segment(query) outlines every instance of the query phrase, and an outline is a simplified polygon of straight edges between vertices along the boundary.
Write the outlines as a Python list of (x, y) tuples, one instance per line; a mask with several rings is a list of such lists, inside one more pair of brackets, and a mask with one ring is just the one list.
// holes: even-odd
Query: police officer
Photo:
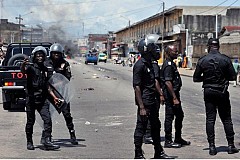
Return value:
[[(70, 82), (71, 76), (70, 64), (64, 59), (64, 50), (61, 44), (57, 43), (54, 43), (50, 48), (50, 56), (49, 61), (48, 63), (52, 64), (55, 72), (64, 75)], [(72, 144), (74, 145), (78, 145), (78, 142), (76, 138), (75, 133), (73, 121), (73, 119), (70, 112), (70, 104), (69, 102), (66, 108), (65, 106), (62, 110), (62, 113), (66, 122), (70, 135), (70, 139)]]
[(54, 101), (57, 105), (58, 99), (48, 88), (47, 82), (51, 75), (52, 75), (52, 71), (44, 65), (44, 62), (46, 58), (47, 52), (45, 48), (41, 46), (37, 46), (32, 52), (32, 56), (33, 54), (32, 60), (33, 64), (30, 63), (28, 59), (25, 59), (23, 63), (22, 64), (21, 69), (22, 73), (27, 74), (27, 91), (26, 95), (27, 95), (26, 107), (27, 121), (25, 131), (26, 131), (27, 145), (27, 149), (30, 150), (34, 150), (33, 139), (32, 141), (33, 128), (35, 121), (35, 111), (36, 109), (39, 113), (44, 123), (44, 145), (47, 149), (57, 149), (61, 147), (59, 145), (55, 145), (50, 141), (52, 130), (52, 123), (50, 114), (49, 109), (49, 103), (46, 99), (49, 92), (54, 98)]
[[(161, 76), (161, 71), (157, 61), (153, 59), (152, 60), (152, 64), (154, 72), (156, 92), (157, 96), (156, 94), (156, 100), (158, 108), (159, 111), (160, 107), (160, 103), (162, 106), (164, 103), (164, 97), (161, 86), (162, 86), (160, 76), (161, 78), (160, 74)], [(146, 132), (144, 136), (144, 140), (143, 138), (145, 144), (152, 144), (153, 142), (151, 134), (151, 125), (149, 120), (148, 119), (148, 123)], [(156, 59), (158, 60), (160, 58), (159, 49), (156, 53), (155, 58)], [(160, 129), (161, 127), (161, 122), (160, 124)]]
[(135, 130), (134, 134), (135, 154), (135, 159), (143, 159), (144, 157), (143, 153), (142, 148), (143, 137), (146, 131), (148, 120), (149, 118), (151, 125), (151, 131), (155, 153), (154, 154), (154, 158), (172, 158), (165, 154), (160, 142), (160, 123), (159, 116), (158, 107), (156, 103), (156, 95), (154, 71), (152, 64), (152, 58), (157, 60), (155, 56), (157, 51), (157, 47), (155, 43), (158, 39), (159, 36), (155, 35), (148, 35), (145, 39), (141, 39), (138, 44), (138, 50), (141, 54), (141, 59), (136, 62), (133, 68), (133, 86), (135, 93), (135, 98), (137, 107), (138, 105), (137, 114), (137, 121)]
[(228, 90), (229, 82), (230, 81), (236, 80), (236, 74), (233, 67), (232, 63), (229, 57), (219, 52), (220, 45), (219, 44), (219, 40), (211, 37), (208, 41), (208, 54), (200, 58), (197, 64), (193, 77), (193, 82), (203, 82), (204, 93), (204, 97), (206, 113), (206, 128), (207, 138), (209, 145), (209, 155), (216, 155), (217, 151), (215, 145), (215, 136), (214, 127), (216, 118), (217, 110), (221, 120), (223, 124), (226, 136), (228, 143), (228, 154), (231, 154), (239, 152), (237, 148), (235, 147), (234, 142), (234, 134), (233, 125), (231, 117), (231, 107)]
[[(187, 141), (183, 139), (181, 135), (182, 133), (182, 124), (184, 116), (184, 113), (181, 104), (180, 95), (180, 91), (182, 84), (181, 78), (176, 65), (173, 61), (173, 60), (177, 58), (178, 53), (177, 51), (177, 47), (174, 45), (169, 45), (165, 48), (166, 58), (161, 68), (162, 74), (162, 75), (161, 79), (163, 83), (163, 87), (162, 87), (164, 95), (166, 108), (165, 106), (165, 121), (164, 125), (165, 137), (165, 142), (164, 147), (169, 148), (179, 148), (183, 145), (190, 145), (190, 141)], [(175, 117), (175, 139), (173, 142), (172, 137), (172, 124)]]

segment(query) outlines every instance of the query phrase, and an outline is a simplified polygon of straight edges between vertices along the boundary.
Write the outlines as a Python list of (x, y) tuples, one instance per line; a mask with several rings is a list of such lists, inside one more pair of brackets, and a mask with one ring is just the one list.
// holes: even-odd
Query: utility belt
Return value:
[(225, 94), (227, 92), (228, 88), (228, 87), (226, 84), (223, 88), (221, 87), (208, 87), (204, 89), (208, 89), (212, 91), (219, 92)]

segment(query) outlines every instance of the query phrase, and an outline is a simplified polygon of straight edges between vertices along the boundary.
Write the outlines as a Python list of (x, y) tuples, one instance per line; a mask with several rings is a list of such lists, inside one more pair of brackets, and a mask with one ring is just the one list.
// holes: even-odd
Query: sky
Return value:
[(163, 11), (163, 1), (165, 5), (165, 10), (175, 6), (240, 6), (240, 0), (0, 0), (0, 17), (3, 19), (8, 19), (9, 22), (17, 23), (20, 22), (16, 19), (20, 14), (23, 19), (20, 23), (29, 26), (41, 25), (43, 28), (47, 28), (51, 26), (59, 26), (65, 32), (69, 39), (77, 39), (90, 34), (104, 34), (109, 32), (107, 31), (117, 31), (126, 27), (130, 24), (132, 24), (154, 15)]

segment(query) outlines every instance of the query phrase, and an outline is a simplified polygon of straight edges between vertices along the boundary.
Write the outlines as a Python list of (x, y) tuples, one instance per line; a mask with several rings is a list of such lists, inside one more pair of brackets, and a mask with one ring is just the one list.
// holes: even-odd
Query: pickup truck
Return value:
[(10, 43), (7, 47), (6, 55), (4, 60), (2, 64), (2, 66), (0, 66), (0, 86), (2, 89), (2, 93), (3, 109), (11, 111), (16, 110), (20, 110), (24, 111), (25, 110), (26, 98), (26, 75), (22, 73), (21, 72), (20, 68), (21, 64), (25, 58), (30, 58), (33, 49), (37, 46), (41, 46), (45, 47), (47, 51), (49, 57), (49, 49), (51, 45), (51, 43), (47, 42), (42, 42), (40, 43)]

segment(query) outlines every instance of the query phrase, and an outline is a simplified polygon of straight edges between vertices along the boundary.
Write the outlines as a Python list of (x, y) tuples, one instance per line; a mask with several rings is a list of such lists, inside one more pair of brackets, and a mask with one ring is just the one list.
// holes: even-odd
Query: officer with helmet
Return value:
[(135, 93), (135, 102), (138, 107), (137, 110), (137, 121), (135, 130), (134, 134), (135, 154), (135, 159), (145, 159), (142, 149), (143, 137), (145, 133), (147, 128), (148, 120), (149, 118), (151, 125), (151, 131), (153, 142), (155, 152), (154, 154), (154, 158), (163, 158), (167, 159), (172, 158), (165, 154), (160, 142), (160, 124), (158, 108), (156, 100), (156, 92), (155, 81), (154, 70), (152, 64), (153, 59), (157, 60), (157, 52), (158, 46), (155, 44), (159, 37), (158, 35), (154, 35), (150, 34), (145, 39), (141, 39), (138, 44), (138, 50), (141, 54), (141, 58), (135, 64), (133, 68), (133, 86)]
[[(177, 58), (178, 54), (177, 47), (176, 45), (169, 45), (165, 47), (166, 58), (161, 68), (162, 74), (161, 81), (162, 79), (163, 84), (162, 88), (163, 90), (165, 101), (165, 120), (164, 124), (165, 138), (165, 142), (164, 147), (167, 148), (179, 148), (183, 145), (190, 145), (190, 141), (187, 141), (182, 138), (182, 124), (184, 116), (184, 114), (181, 103), (180, 96), (180, 91), (182, 84), (181, 78), (176, 65), (173, 61), (173, 60)], [(175, 117), (175, 139), (173, 142), (172, 137), (172, 124)]]
[(219, 44), (219, 40), (211, 37), (208, 41), (208, 54), (200, 58), (197, 63), (195, 71), (193, 77), (193, 82), (203, 82), (202, 88), (204, 88), (204, 97), (206, 113), (206, 128), (207, 138), (209, 145), (209, 155), (216, 155), (217, 151), (215, 145), (215, 137), (214, 126), (215, 124), (217, 111), (218, 111), (221, 121), (223, 124), (228, 144), (228, 154), (238, 153), (239, 151), (234, 144), (234, 134), (233, 125), (231, 117), (231, 106), (230, 102), (228, 89), (229, 81), (233, 81), (236, 80), (236, 73), (229, 57), (219, 52), (220, 45)]
[(52, 126), (52, 122), (49, 110), (49, 103), (47, 100), (48, 92), (54, 98), (54, 102), (58, 105), (58, 99), (51, 90), (50, 90), (47, 82), (52, 75), (52, 71), (54, 71), (49, 67), (44, 66), (44, 62), (46, 58), (47, 52), (45, 48), (41, 46), (37, 46), (32, 52), (32, 63), (30, 63), (28, 59), (24, 60), (21, 66), (21, 72), (25, 74), (27, 74), (27, 87), (26, 93), (27, 97), (26, 106), (27, 121), (25, 131), (26, 131), (27, 145), (27, 149), (30, 150), (34, 150), (33, 139), (32, 141), (33, 128), (35, 121), (35, 111), (36, 109), (39, 113), (44, 123), (44, 145), (47, 150), (51, 150), (60, 148), (60, 146), (58, 145), (54, 145), (51, 141)]
[[(61, 44), (57, 43), (53, 43), (50, 48), (50, 52), (49, 63), (53, 65), (54, 71), (63, 75), (70, 81), (71, 77), (71, 74), (70, 65), (64, 58), (64, 49)], [(68, 103), (68, 105), (64, 108), (62, 109), (62, 113), (66, 122), (70, 135), (71, 143), (74, 145), (78, 145), (78, 142), (76, 138), (75, 133), (73, 121), (73, 119), (70, 112), (70, 103)]]

